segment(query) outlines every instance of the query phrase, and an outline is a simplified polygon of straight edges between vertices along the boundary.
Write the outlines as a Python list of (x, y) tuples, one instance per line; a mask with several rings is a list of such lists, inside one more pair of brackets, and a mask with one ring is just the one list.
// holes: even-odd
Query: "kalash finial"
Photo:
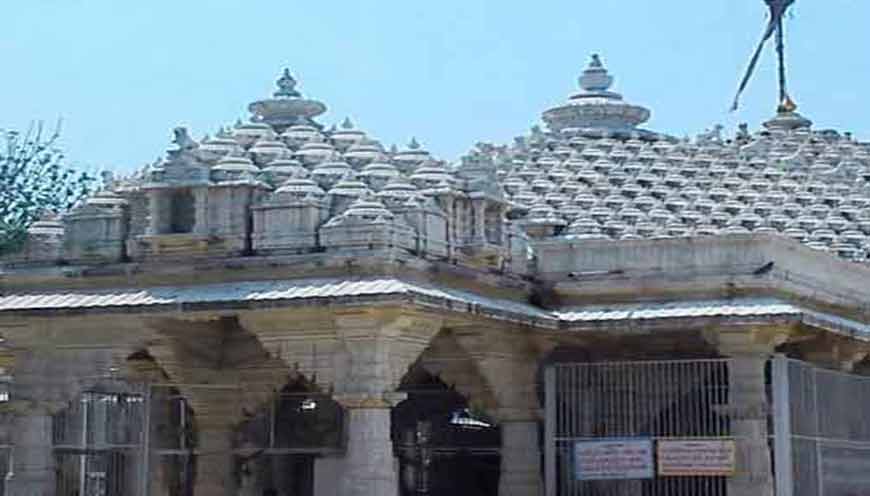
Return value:
[(349, 117), (346, 117), (344, 121), (342, 122), (341, 127), (346, 130), (349, 130), (354, 128), (353, 124)]
[(289, 69), (285, 68), (281, 77), (276, 82), (278, 89), (273, 95), (276, 97), (284, 97), (289, 98), (302, 96), (299, 92), (295, 90), (297, 82), (290, 73)]
[(603, 63), (601, 62), (599, 54), (595, 53), (594, 52), (591, 56), (591, 60), (589, 66), (591, 68), (603, 68)]
[(421, 146), (414, 136), (413, 138), (412, 136), (410, 143), (409, 141), (408, 148), (411, 150), (417, 150), (421, 148)]
[(777, 109), (777, 113), (781, 114), (786, 113), (793, 113), (797, 110), (798, 106), (792, 99), (789, 95), (786, 95), (784, 99), (781, 102)]
[(592, 54), (590, 62), (588, 66), (580, 77), (579, 80), (580, 87), (587, 92), (605, 92), (613, 85), (613, 77), (609, 75), (598, 54)]

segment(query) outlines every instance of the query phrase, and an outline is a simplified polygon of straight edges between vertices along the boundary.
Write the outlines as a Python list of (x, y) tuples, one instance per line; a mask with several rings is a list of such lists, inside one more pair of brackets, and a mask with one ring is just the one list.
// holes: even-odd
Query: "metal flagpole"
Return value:
[(786, 108), (786, 103), (789, 99), (787, 92), (784, 47), (784, 31), (783, 18), (786, 12), (796, 0), (765, 0), (770, 12), (770, 18), (761, 39), (754, 52), (736, 93), (731, 109), (733, 111), (737, 110), (740, 97), (747, 86), (754, 72), (764, 46), (775, 33), (779, 65), (779, 94), (780, 98), (779, 109)]
[(787, 85), (785, 60), (784, 37), (784, 28), (782, 15), (780, 17), (777, 24), (777, 31), (776, 38), (778, 59), (779, 79), (779, 95), (780, 105), (783, 105), (788, 99)]

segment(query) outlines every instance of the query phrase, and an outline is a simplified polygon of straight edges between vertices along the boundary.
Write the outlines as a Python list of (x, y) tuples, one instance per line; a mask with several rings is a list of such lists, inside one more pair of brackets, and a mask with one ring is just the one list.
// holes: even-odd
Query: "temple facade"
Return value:
[(436, 494), (521, 496), (544, 495), (729, 495), (856, 494), (870, 489), (870, 383), (862, 378), (870, 366), (870, 147), (846, 132), (816, 129), (789, 104), (754, 131), (744, 124), (730, 134), (718, 125), (690, 140), (644, 128), (652, 111), (625, 100), (598, 55), (593, 57), (567, 102), (543, 111), (540, 124), (508, 144), (477, 143), (457, 164), (437, 159), (415, 138), (405, 147), (386, 146), (347, 120), (329, 128), (319, 120), (327, 105), (302, 94), (286, 69), (272, 96), (249, 104), (250, 118), (198, 140), (179, 127), (164, 158), (127, 176), (107, 176), (101, 189), (61, 216), (49, 214), (31, 227), (24, 248), (0, 261), (0, 470), (5, 470), (3, 494), (15, 496), (363, 496)]

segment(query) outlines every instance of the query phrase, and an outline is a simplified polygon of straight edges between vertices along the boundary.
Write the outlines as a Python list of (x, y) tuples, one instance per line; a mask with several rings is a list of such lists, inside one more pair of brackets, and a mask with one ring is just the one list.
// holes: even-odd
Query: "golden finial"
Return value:
[(792, 113), (796, 111), (798, 107), (796, 103), (792, 100), (790, 96), (786, 95), (782, 102), (780, 104), (777, 110), (778, 113)]

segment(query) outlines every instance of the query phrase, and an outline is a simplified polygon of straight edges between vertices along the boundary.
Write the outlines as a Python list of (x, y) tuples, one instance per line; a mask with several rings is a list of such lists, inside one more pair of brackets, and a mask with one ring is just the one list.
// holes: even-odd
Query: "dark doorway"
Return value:
[(292, 380), (276, 394), (272, 405), (254, 415), (240, 427), (238, 434), (240, 453), (238, 457), (240, 484), (256, 487), (259, 494), (310, 496), (314, 493), (314, 464), (317, 457), (323, 455), (334, 455), (341, 452), (344, 433), (344, 410), (329, 395), (317, 392), (315, 387), (303, 380)]
[(415, 496), (423, 494), (461, 496), (497, 496), (500, 465), (501, 430), (482, 412), (474, 411), (464, 397), (437, 378), (417, 367), (408, 374), (400, 389), (409, 397), (392, 410), (392, 438), (395, 450), (400, 462), (400, 496)]
[(183, 189), (172, 192), (170, 199), (170, 231), (172, 234), (185, 233), (189, 233), (193, 231), (195, 223), (195, 198), (191, 190), (187, 189)]

